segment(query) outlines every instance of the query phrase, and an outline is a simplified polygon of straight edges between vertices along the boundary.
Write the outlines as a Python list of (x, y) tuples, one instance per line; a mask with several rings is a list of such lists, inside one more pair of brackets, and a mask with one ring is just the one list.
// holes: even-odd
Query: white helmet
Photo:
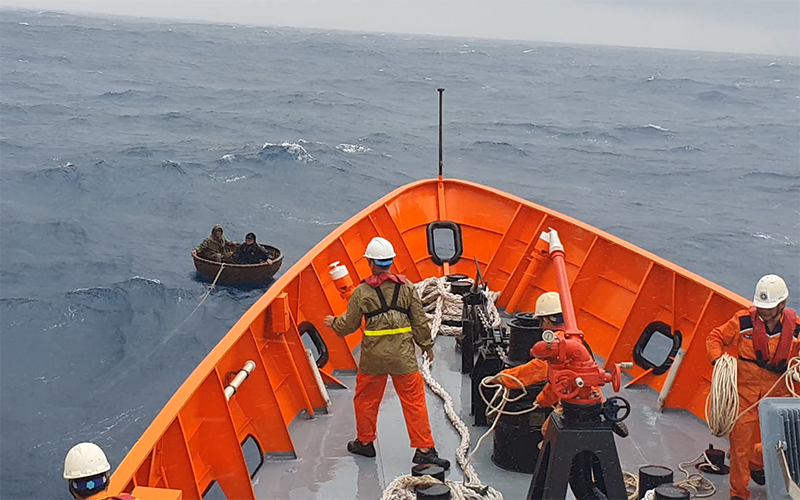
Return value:
[(102, 474), (109, 471), (111, 467), (103, 451), (98, 445), (88, 442), (84, 442), (76, 445), (70, 449), (65, 459), (63, 477), (68, 480), (84, 478)]
[(396, 255), (392, 245), (389, 241), (381, 237), (374, 237), (367, 246), (364, 257), (379, 261), (384, 261), (393, 259)]
[(788, 298), (789, 294), (787, 286), (784, 280), (779, 276), (772, 274), (761, 277), (756, 286), (753, 302), (757, 308), (766, 309), (772, 309)]
[(537, 300), (535, 310), (534, 317), (552, 316), (562, 313), (560, 298), (558, 292), (544, 292)]

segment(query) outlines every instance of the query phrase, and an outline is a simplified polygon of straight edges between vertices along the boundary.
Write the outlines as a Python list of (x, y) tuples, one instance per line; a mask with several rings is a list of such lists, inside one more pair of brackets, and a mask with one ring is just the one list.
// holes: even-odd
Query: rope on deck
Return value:
[[(461, 437), (461, 441), (455, 452), (456, 462), (463, 472), (464, 478), (463, 482), (445, 480), (445, 484), (450, 488), (452, 500), (503, 500), (502, 493), (481, 482), (467, 454), (470, 444), (469, 428), (460, 418), (456, 412), (452, 398), (442, 386), (432, 377), (430, 369), (431, 363), (426, 357), (420, 370), (426, 384), (443, 402), (446, 415)], [(462, 317), (463, 300), (461, 296), (451, 293), (446, 279), (433, 277), (415, 284), (416, 290), (423, 302), (430, 301), (426, 313), (432, 322), (431, 333), (433, 340), (440, 333), (444, 335), (460, 335), (460, 328), (441, 324), (444, 319), (461, 321)], [(404, 474), (394, 479), (383, 493), (381, 500), (416, 500), (416, 486), (428, 486), (441, 483), (431, 476), (416, 477)], [(487, 309), (490, 323), (499, 327), (501, 318), (494, 304), (500, 293), (487, 291)]]

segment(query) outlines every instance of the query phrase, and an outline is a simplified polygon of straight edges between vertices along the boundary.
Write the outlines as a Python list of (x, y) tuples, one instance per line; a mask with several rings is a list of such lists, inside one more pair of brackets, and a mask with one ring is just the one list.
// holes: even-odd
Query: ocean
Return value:
[(438, 87), (444, 87), (444, 174), (501, 189), (595, 225), (748, 298), (763, 273), (783, 274), (791, 291), (790, 305), (800, 307), (800, 59), (787, 57), (518, 42), (80, 16), (54, 12), (3, 10), (0, 25), (0, 498), (66, 498), (66, 486), (61, 477), (64, 455), (73, 444), (87, 439), (101, 445), (116, 466), (177, 387), (265, 288), (217, 287), (191, 319), (186, 320), (209, 287), (195, 272), (189, 252), (220, 222), (229, 238), (241, 241), (247, 231), (286, 252), (284, 271), (339, 224), (399, 185), (437, 175)]

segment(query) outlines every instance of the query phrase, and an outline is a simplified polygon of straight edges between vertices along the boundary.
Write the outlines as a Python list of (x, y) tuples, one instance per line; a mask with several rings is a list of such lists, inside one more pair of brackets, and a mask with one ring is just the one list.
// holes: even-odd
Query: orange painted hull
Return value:
[[(382, 236), (393, 242), (396, 252), (395, 271), (415, 280), (455, 273), (474, 275), (476, 258), (491, 289), (501, 292), (497, 306), (511, 312), (532, 310), (537, 296), (544, 291), (557, 290), (551, 261), (541, 254), (540, 232), (557, 228), (566, 251), (566, 265), (577, 321), (596, 354), (611, 363), (631, 360), (634, 346), (647, 325), (659, 320), (682, 333), (685, 356), (664, 406), (686, 409), (701, 418), (712, 372), (705, 353), (706, 335), (749, 302), (745, 299), (648, 252), (579, 221), (527, 201), (484, 186), (460, 180), (424, 180), (401, 187), (370, 206), (331, 233), (274, 283), (270, 289), (247, 311), (177, 391), (121, 463), (112, 478), (110, 492), (114, 494), (144, 486), (180, 490), (184, 499), (199, 499), (216, 481), (229, 498), (255, 498), (241, 444), (253, 438), (262, 454), (294, 454), (288, 424), (303, 410), (312, 413), (325, 406), (299, 335), (311, 322), (321, 333), (329, 353), (322, 377), (328, 380), (335, 370), (356, 370), (352, 351), (361, 339), (357, 334), (341, 340), (322, 324), (327, 314), (341, 314), (347, 305), (327, 273), (330, 263), (338, 261), (347, 266), (355, 283), (370, 273), (362, 251), (373, 236)], [(453, 265), (436, 265), (429, 256), (426, 227), (437, 219), (458, 223), (463, 235), (463, 257)], [(230, 373), (239, 371), (247, 360), (255, 361), (256, 368), (227, 403), (223, 392)], [(636, 366), (628, 374), (659, 391), (667, 375), (653, 375)]]

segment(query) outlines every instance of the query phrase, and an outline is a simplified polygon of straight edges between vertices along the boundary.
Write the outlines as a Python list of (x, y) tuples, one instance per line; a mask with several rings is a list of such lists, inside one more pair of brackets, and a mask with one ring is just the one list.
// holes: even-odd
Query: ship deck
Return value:
[[(268, 459), (253, 478), (254, 490), (258, 499), (305, 500), (326, 500), (345, 499), (372, 500), (380, 498), (384, 488), (397, 476), (410, 473), (413, 451), (409, 445), (399, 400), (389, 381), (379, 415), (376, 445), (377, 457), (373, 459), (351, 455), (346, 448), (346, 443), (356, 435), (352, 400), (356, 376), (339, 374), (339, 378), (349, 388), (329, 390), (332, 403), (328, 413), (310, 419), (300, 414), (290, 425), (290, 432), (298, 457), (290, 460)], [(625, 422), (631, 432), (628, 438), (615, 437), (623, 470), (637, 474), (640, 466), (652, 464), (666, 466), (673, 470), (676, 482), (686, 477), (678, 468), (678, 463), (696, 458), (711, 442), (716, 448), (727, 449), (727, 440), (713, 437), (703, 421), (684, 410), (658, 411), (656, 401), (658, 394), (650, 388), (634, 386), (628, 389), (621, 389), (619, 394), (632, 402), (631, 414)], [(455, 338), (439, 336), (436, 343), (432, 375), (452, 396), (459, 415), (470, 428), (472, 447), (488, 428), (471, 426), (472, 418), (469, 414), (471, 383), (469, 376), (460, 374), (460, 358), (455, 352)], [(474, 465), (482, 481), (500, 491), (507, 500), (525, 499), (532, 475), (503, 470), (492, 463), (492, 440), (490, 435), (483, 443), (474, 460)], [(426, 389), (431, 425), (440, 455), (454, 462), (447, 476), (449, 480), (461, 480), (461, 471), (455, 463), (454, 451), (461, 439), (445, 417), (441, 400)], [(729, 499), (727, 476), (706, 475), (715, 483), (717, 490), (712, 499)], [(766, 500), (765, 488), (751, 483), (752, 500)]]

